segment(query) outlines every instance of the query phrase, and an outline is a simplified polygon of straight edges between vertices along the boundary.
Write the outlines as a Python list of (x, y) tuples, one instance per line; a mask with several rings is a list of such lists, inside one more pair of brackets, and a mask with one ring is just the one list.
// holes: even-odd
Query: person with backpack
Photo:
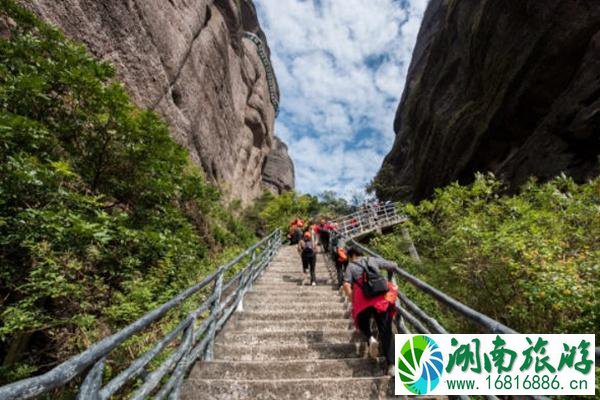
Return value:
[(397, 288), (380, 274), (382, 269), (392, 271), (397, 267), (397, 263), (374, 257), (363, 257), (362, 251), (354, 246), (347, 251), (348, 263), (344, 276), (343, 290), (352, 302), (352, 315), (356, 327), (369, 339), (369, 353), (371, 357), (376, 358), (379, 352), (379, 343), (372, 334), (370, 326), (371, 317), (376, 322), (383, 351), (388, 367), (388, 373), (393, 375), (394, 369), (394, 336), (392, 330), (392, 322), (396, 312), (394, 305), (397, 298)]
[(289, 225), (287, 238), (288, 237), (290, 245), (295, 245), (299, 242), (302, 237), (302, 230), (304, 225), (304, 221), (299, 218), (295, 218)]
[(315, 243), (311, 234), (310, 230), (307, 230), (298, 244), (298, 252), (300, 253), (302, 262), (302, 266), (304, 274), (304, 278), (302, 284), (306, 283), (306, 276), (309, 269), (310, 269), (310, 281), (312, 286), (316, 286), (316, 279), (315, 272), (316, 260)]
[(328, 253), (330, 248), (330, 243), (331, 237), (334, 227), (331, 221), (327, 222), (322, 218), (319, 225), (319, 236), (324, 253)]

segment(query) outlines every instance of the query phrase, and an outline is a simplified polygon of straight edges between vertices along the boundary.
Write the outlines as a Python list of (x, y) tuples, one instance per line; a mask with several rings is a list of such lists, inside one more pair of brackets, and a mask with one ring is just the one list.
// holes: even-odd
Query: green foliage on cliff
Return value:
[[(114, 80), (113, 68), (90, 57), (82, 46), (73, 43), (10, 1), (2, 0), (0, 14), (11, 17), (17, 24), (8, 40), (0, 39), (0, 299), (0, 383), (20, 378), (51, 366), (84, 348), (92, 342), (126, 325), (171, 297), (212, 270), (217, 257), (230, 255), (254, 241), (254, 236), (220, 206), (219, 192), (205, 182), (200, 171), (189, 163), (187, 152), (170, 138), (167, 126), (154, 113), (137, 109), (131, 102), (122, 86)], [(142, 347), (146, 344), (129, 343), (131, 347)]]
[[(424, 262), (418, 265), (407, 258), (400, 233), (374, 239), (374, 247), (384, 255), (399, 260), (402, 265), (426, 281), (476, 309), (521, 332), (589, 332), (600, 333), (600, 185), (600, 177), (586, 184), (578, 185), (568, 178), (560, 177), (542, 185), (531, 180), (517, 195), (503, 195), (502, 184), (493, 177), (479, 175), (473, 184), (466, 186), (456, 184), (437, 190), (433, 199), (414, 205), (406, 205), (402, 211), (410, 217), (409, 230)], [(455, 332), (471, 328), (459, 322), (455, 315), (439, 308), (431, 301), (415, 293), (412, 288), (406, 287), (406, 291), (425, 303), (427, 308)]]
[(244, 213), (244, 219), (248, 226), (253, 227), (258, 233), (263, 234), (279, 228), (286, 232), (289, 224), (294, 218), (301, 218), (306, 222), (310, 221), (319, 222), (316, 220), (320, 218), (333, 219), (350, 213), (353, 209), (346, 200), (337, 196), (335, 192), (325, 192), (318, 196), (314, 196), (306, 194), (301, 194), (295, 191), (290, 191), (277, 196), (269, 192), (265, 192), (260, 198), (255, 201), (253, 205), (246, 209)]

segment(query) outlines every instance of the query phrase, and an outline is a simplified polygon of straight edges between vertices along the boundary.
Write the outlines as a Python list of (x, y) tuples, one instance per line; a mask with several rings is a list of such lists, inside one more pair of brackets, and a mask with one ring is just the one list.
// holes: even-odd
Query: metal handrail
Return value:
[(340, 218), (335, 221), (339, 234), (344, 237), (356, 237), (383, 227), (399, 223), (404, 222), (407, 218), (397, 212), (397, 207), (398, 203), (372, 203), (364, 206), (359, 210), (353, 213)]
[[(477, 311), (446, 294), (423, 281), (417, 278), (400, 267), (396, 267), (394, 273), (402, 278), (420, 290), (430, 295), (439, 302), (469, 319), (493, 333), (501, 333), (508, 334), (517, 333), (516, 331), (484, 314)], [(382, 258), (379, 254), (351, 239), (350, 243), (364, 252), (374, 257)]]
[[(0, 387), (0, 399), (4, 400), (32, 398), (69, 384), (72, 380), (88, 371), (79, 389), (78, 399), (104, 400), (111, 396), (138, 376), (145, 374), (144, 381), (131, 397), (135, 399), (145, 398), (150, 394), (157, 391), (156, 398), (177, 398), (184, 375), (198, 359), (210, 360), (216, 334), (227, 321), (233, 312), (242, 305), (244, 295), (275, 255), (281, 244), (281, 231), (277, 230), (268, 236), (244, 251), (197, 284), (189, 288), (174, 298), (153, 310), (120, 331), (94, 344), (86, 350), (39, 376), (25, 379)], [(102, 380), (105, 361), (112, 351), (127, 340), (163, 317), (166, 313), (212, 283), (214, 283), (213, 291), (209, 297), (174, 328), (103, 387)], [(172, 342), (181, 337), (179, 346), (153, 371), (146, 374), (145, 367)], [(223, 282), (225, 273), (249, 255), (251, 258), (250, 262), (227, 282)], [(231, 288), (237, 280), (237, 286), (223, 302), (221, 298), (223, 291)], [(196, 328), (196, 322), (202, 314), (210, 310), (210, 315)], [(160, 384), (166, 376), (170, 376), (166, 383)]]
[(270, 99), (277, 117), (279, 111), (280, 93), (279, 88), (272, 65), (271, 61), (265, 50), (265, 45), (262, 39), (253, 32), (247, 31), (243, 33), (243, 37), (248, 39), (256, 45), (258, 54), (266, 73), (267, 84), (269, 89)]

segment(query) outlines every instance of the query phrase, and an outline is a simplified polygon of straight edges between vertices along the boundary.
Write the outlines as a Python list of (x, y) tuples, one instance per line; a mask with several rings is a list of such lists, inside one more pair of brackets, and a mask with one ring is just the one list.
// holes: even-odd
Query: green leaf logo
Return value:
[(436, 342), (426, 336), (420, 335), (411, 337), (402, 347), (397, 362), (399, 377), (406, 388), (412, 393), (419, 395), (429, 393), (439, 384), (443, 369), (443, 356)]

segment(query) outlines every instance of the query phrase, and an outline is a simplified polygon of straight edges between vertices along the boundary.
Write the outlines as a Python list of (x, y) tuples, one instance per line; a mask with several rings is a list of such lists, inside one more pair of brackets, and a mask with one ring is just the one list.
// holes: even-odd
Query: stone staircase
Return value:
[(333, 280), (334, 273), (327, 266), (322, 254), (318, 254), (317, 269), (318, 286), (301, 286), (302, 274), (300, 259), (294, 246), (284, 246), (271, 264), (257, 281), (252, 290), (246, 294), (243, 312), (238, 312), (217, 337), (214, 352), (214, 361), (198, 363), (193, 369), (180, 392), (183, 399), (278, 399), (374, 399), (393, 398), (393, 379), (384, 374), (384, 365), (365, 357), (366, 347), (363, 337), (355, 332), (348, 311), (348, 306), (336, 289)]

